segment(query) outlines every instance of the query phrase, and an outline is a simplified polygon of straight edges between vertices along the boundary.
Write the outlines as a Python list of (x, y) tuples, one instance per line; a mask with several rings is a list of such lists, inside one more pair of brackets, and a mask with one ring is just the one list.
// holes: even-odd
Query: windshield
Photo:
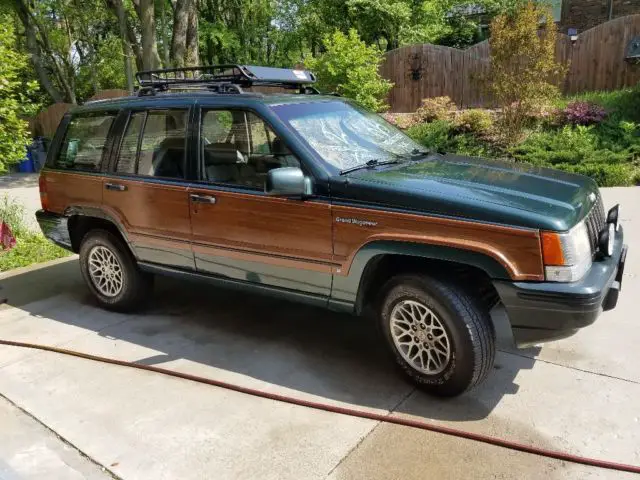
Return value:
[(290, 125), (297, 134), (328, 164), (340, 170), (344, 170), (365, 164), (373, 159), (379, 162), (392, 161), (414, 154), (424, 148), (395, 127), (384, 120), (380, 115), (364, 110), (342, 101), (329, 101), (277, 105), (272, 107), (279, 117)]

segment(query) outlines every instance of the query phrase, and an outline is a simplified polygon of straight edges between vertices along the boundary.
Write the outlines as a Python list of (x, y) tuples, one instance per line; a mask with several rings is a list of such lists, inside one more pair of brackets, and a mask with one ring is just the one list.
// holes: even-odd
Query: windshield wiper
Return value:
[(436, 153), (436, 151), (431, 149), (422, 150), (417, 148), (414, 148), (411, 152), (410, 154), (413, 159), (417, 159), (414, 157), (421, 157), (431, 155), (435, 153)]
[(392, 164), (396, 164), (400, 162), (397, 160), (389, 160), (381, 161), (376, 159), (372, 159), (363, 164), (358, 165), (356, 166), (341, 170), (339, 173), (342, 175), (358, 170), (368, 168), (372, 168), (378, 166)]

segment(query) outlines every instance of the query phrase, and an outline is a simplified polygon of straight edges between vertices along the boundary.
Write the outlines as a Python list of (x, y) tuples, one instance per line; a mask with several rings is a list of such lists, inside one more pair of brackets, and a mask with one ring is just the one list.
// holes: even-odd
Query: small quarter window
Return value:
[(87, 171), (99, 171), (109, 131), (117, 113), (109, 113), (97, 113), (74, 116), (69, 124), (59, 153), (54, 162), (54, 167), (63, 169)]

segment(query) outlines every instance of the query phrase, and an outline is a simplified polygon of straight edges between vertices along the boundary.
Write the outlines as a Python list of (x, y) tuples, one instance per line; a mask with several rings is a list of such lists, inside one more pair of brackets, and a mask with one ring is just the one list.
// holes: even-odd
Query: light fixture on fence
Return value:
[(640, 64), (640, 36), (635, 36), (629, 43), (625, 52), (625, 61), (634, 64)]
[(569, 36), (572, 43), (573, 44), (575, 44), (578, 38), (578, 33), (577, 29), (573, 28), (568, 28), (568, 36)]

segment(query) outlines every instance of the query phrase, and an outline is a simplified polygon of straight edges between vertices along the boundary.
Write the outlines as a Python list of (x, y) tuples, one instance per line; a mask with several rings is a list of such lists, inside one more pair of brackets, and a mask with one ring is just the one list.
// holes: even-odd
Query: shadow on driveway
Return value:
[[(403, 379), (387, 355), (373, 319), (344, 315), (261, 296), (214, 288), (209, 285), (158, 277), (150, 305), (140, 313), (126, 317), (127, 321), (100, 329), (89, 315), (82, 316), (72, 313), (83, 307), (91, 309), (95, 303), (82, 281), (77, 260), (73, 259), (2, 279), (2, 295), (8, 298), (8, 304), (28, 311), (34, 301), (65, 293), (69, 307), (34, 312), (50, 319), (95, 331), (101, 336), (121, 340), (155, 350), (160, 353), (135, 360), (140, 363), (155, 365), (181, 359), (247, 376), (262, 382), (329, 399), (379, 409), (394, 408), (413, 391), (413, 387)], [(444, 400), (420, 394), (420, 401), (402, 405), (398, 412), (434, 419), (453, 421), (478, 420), (487, 417), (504, 396), (516, 393), (519, 387), (514, 381), (519, 370), (532, 368), (535, 359), (499, 353), (494, 370), (484, 384), (469, 394), (454, 399)], [(505, 337), (503, 321), (496, 320), (499, 340)]]

